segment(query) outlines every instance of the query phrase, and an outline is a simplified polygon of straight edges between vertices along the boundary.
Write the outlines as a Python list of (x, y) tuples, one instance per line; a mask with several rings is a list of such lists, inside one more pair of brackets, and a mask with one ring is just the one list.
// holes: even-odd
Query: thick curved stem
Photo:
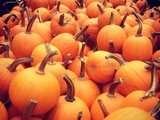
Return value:
[(109, 51), (110, 53), (114, 53), (114, 47), (113, 40), (109, 40)]
[(72, 63), (71, 56), (71, 55), (72, 54), (68, 53), (66, 58), (62, 64), (66, 69), (67, 67), (67, 65), (71, 63)]
[(53, 51), (53, 52), (48, 53), (42, 61), (37, 71), (37, 74), (43, 74), (41, 75), (45, 74), (44, 70), (47, 63), (50, 59), (51, 57), (57, 54), (57, 51)]
[(8, 15), (6, 19), (4, 21), (5, 24), (9, 23), (7, 22), (12, 18), (10, 17), (15, 17), (13, 18), (18, 19), (18, 18), (15, 14), (12, 14)]
[(75, 90), (74, 85), (71, 79), (66, 75), (65, 74), (63, 79), (65, 80), (65, 81), (67, 85), (67, 91), (66, 95), (65, 100), (69, 102), (74, 102), (75, 100), (74, 96), (75, 94)]
[(109, 114), (101, 99), (97, 99), (99, 100), (97, 101), (103, 113), (104, 118), (108, 116)]
[(124, 24), (127, 17), (128, 17), (128, 13), (126, 13), (123, 18), (120, 24), (120, 25), (123, 29), (125, 26)]
[(37, 11), (37, 16), (40, 23), (43, 23), (40, 11), (38, 9)]
[(71, 10), (67, 11), (69, 13), (75, 18), (75, 20), (78, 20), (78, 16), (72, 11)]
[(31, 117), (34, 110), (38, 102), (39, 101), (34, 100), (30, 100), (30, 103), (29, 104), (22, 114), (21, 119), (22, 120), (31, 120)]
[(153, 64), (149, 65), (149, 67), (151, 70), (151, 85), (150, 89), (146, 91), (144, 95), (140, 98), (141, 100), (154, 96), (156, 96), (156, 90), (159, 84), (159, 81), (158, 76), (156, 72), (157, 69), (155, 61)]
[(29, 63), (33, 62), (34, 59), (29, 57), (24, 57), (26, 58), (18, 58), (11, 63), (7, 68), (10, 72), (15, 72), (18, 65), (20, 64)]
[(122, 80), (124, 79), (120, 78), (119, 79), (115, 81), (110, 85), (109, 90), (107, 96), (111, 98), (115, 98), (116, 96), (115, 95), (115, 91), (118, 86), (124, 81)]
[(37, 17), (37, 15), (33, 15), (33, 16), (30, 20), (27, 26), (26, 30), (26, 34), (31, 34), (31, 29), (35, 20)]
[(114, 25), (114, 14), (115, 13), (111, 12), (110, 21), (110, 25)]
[(85, 61), (81, 59), (80, 58), (81, 63), (81, 67), (80, 71), (79, 80), (84, 80), (85, 78)]
[(75, 40), (76, 40), (88, 29), (89, 25), (86, 26), (78, 33), (74, 36)]
[(113, 54), (109, 54), (111, 55), (104, 57), (107, 59), (112, 58), (116, 60), (116, 61), (120, 63), (120, 65), (125, 65), (126, 61), (122, 58), (120, 58), (120, 57)]
[(137, 37), (141, 37), (142, 35), (142, 21), (141, 21), (138, 19), (137, 18), (139, 25), (137, 32), (135, 36)]
[(101, 14), (105, 13), (104, 12), (104, 11), (100, 5), (98, 3), (97, 6)]
[(150, 115), (154, 117), (158, 120), (158, 119), (160, 115), (160, 102), (159, 100), (157, 104), (152, 111), (151, 110)]

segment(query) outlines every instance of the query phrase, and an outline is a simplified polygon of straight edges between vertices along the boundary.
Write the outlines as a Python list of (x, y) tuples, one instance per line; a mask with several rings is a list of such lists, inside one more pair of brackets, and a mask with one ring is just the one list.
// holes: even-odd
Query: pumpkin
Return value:
[(77, 24), (75, 20), (70, 14), (66, 13), (59, 13), (57, 14), (52, 17), (50, 27), (52, 35), (55, 36), (61, 33), (67, 33), (65, 32), (70, 33), (73, 35), (75, 34), (77, 26)]
[[(32, 62), (34, 60), (31, 58), (21, 58), (17, 59), (12, 62), (8, 63), (8, 65), (1, 65), (0, 70), (0, 92), (1, 90), (0, 96), (0, 100), (3, 102), (7, 101), (9, 97), (8, 96), (8, 92), (10, 84), (14, 76), (20, 71), (24, 68), (21, 64), (20, 66), (20, 64)], [(3, 60), (0, 61), (3, 62)]]
[(119, 68), (120, 66), (120, 64), (116, 61), (114, 59), (110, 59), (106, 60), (105, 57), (106, 56), (110, 56), (108, 55), (112, 54), (106, 51), (105, 51), (100, 50), (96, 51), (92, 53), (91, 53), (86, 62), (86, 71), (90, 79), (96, 82), (97, 83), (105, 83), (113, 80), (113, 79), (115, 75), (116, 71), (115, 69)]
[[(110, 18), (111, 24), (109, 25), (107, 25), (102, 28), (99, 32), (97, 36), (97, 45), (99, 50), (104, 50), (108, 51), (109, 49), (109, 40), (112, 40), (114, 45), (115, 51), (116, 52), (121, 52), (122, 46), (125, 41), (127, 36), (126, 35), (125, 31), (119, 26), (114, 24), (113, 21), (113, 13), (115, 18), (116, 15), (112, 12), (111, 15), (111, 20)], [(115, 32), (112, 32), (113, 31)]]
[(35, 22), (35, 24), (33, 24), (31, 31), (39, 34), (43, 39), (45, 43), (49, 43), (53, 37), (51, 31), (50, 27), (49, 27), (45, 24), (43, 23), (40, 11), (37, 11), (39, 22)]
[(66, 59), (67, 55), (67, 54), (71, 54), (71, 59), (75, 58), (77, 56), (79, 49), (79, 47), (77, 39), (87, 30), (88, 26), (85, 27), (85, 28), (80, 31), (80, 32), (73, 36), (72, 34), (68, 33), (62, 33), (54, 37), (50, 42), (50, 44), (51, 44), (58, 48), (62, 55), (63, 60), (61, 61), (64, 61)]
[(48, 43), (44, 43), (46, 44), (41, 44), (36, 46), (33, 50), (31, 56), (32, 58), (33, 56), (34, 60), (31, 64), (33, 65), (31, 66), (34, 66), (43, 60), (43, 58), (47, 55), (48, 51), (48, 46), (50, 50), (51, 49), (53, 51), (57, 51), (57, 54), (53, 56), (53, 59), (56, 61), (62, 61), (62, 56), (59, 50), (54, 46)]
[(103, 9), (106, 7), (100, 2), (95, 1), (95, 2), (90, 3), (86, 8), (86, 12), (87, 16), (91, 18), (95, 18), (99, 16), (101, 12), (99, 10), (97, 6), (98, 5)]
[(8, 120), (8, 114), (6, 109), (3, 103), (0, 101), (0, 120)]
[(75, 95), (80, 98), (86, 103), (89, 108), (91, 108), (92, 104), (96, 98), (100, 95), (100, 90), (97, 84), (88, 78), (85, 77), (86, 72), (85, 71), (85, 61), (82, 59), (80, 59), (81, 63), (81, 68), (78, 79), (73, 80), (73, 83), (75, 87)]
[(111, 2), (114, 8), (120, 5), (123, 5), (125, 0), (119, 0), (118, 2), (114, 0), (109, 0), (110, 4)]
[(123, 81), (123, 79), (121, 78), (119, 79), (116, 81), (115, 81), (110, 85), (109, 90), (110, 91), (101, 94), (95, 99), (91, 107), (91, 114), (92, 120), (102, 120), (104, 118), (103, 111), (102, 111), (98, 101), (101, 100), (108, 113), (109, 114), (119, 109), (124, 99), (124, 96), (119, 93), (116, 93), (115, 91), (116, 87), (122, 83)]
[(130, 120), (134, 119), (139, 120), (156, 120), (155, 118), (150, 115), (145, 111), (139, 108), (133, 107), (123, 107), (125, 108), (121, 108), (117, 110), (110, 114), (105, 118), (102, 120), (121, 120), (119, 119), (126, 120)]
[[(46, 56), (41, 63), (42, 64), (38, 67), (40, 68), (34, 67), (27, 68), (21, 71), (13, 78), (9, 88), (9, 97), (12, 103), (19, 112), (23, 112), (26, 106), (29, 102), (32, 98), (33, 99), (39, 102), (38, 103), (35, 108), (33, 112), (33, 115), (40, 115), (46, 113), (50, 110), (56, 105), (60, 95), (60, 86), (56, 78), (53, 74), (48, 71), (45, 70), (45, 66), (48, 61), (55, 53), (56, 52), (52, 52), (46, 55)], [(29, 76), (33, 76), (31, 77), (28, 79)]]
[(11, 46), (13, 53), (15, 56), (15, 57), (19, 58), (20, 57), (30, 57), (33, 49), (38, 45), (44, 43), (44, 39), (37, 33), (31, 32), (31, 26), (32, 26), (34, 21), (37, 17), (37, 15), (34, 15), (29, 23), (25, 32), (21, 32), (16, 35), (13, 40)]
[[(141, 22), (140, 21), (139, 27), (136, 34), (131, 36), (127, 38), (122, 47), (122, 56), (123, 56), (125, 60), (129, 61), (134, 60), (138, 60), (145, 61), (150, 60), (150, 59), (152, 55), (153, 50), (153, 46), (149, 38), (146, 36), (142, 34), (142, 29), (143, 27)], [(144, 47), (146, 48), (143, 48)]]
[(78, 97), (75, 96), (75, 92), (74, 89), (75, 89), (73, 84), (69, 77), (66, 75), (65, 74), (64, 79), (66, 82), (68, 90), (67, 91), (66, 95), (64, 95), (60, 96), (57, 104), (56, 105), (49, 114), (48, 119), (51, 120), (72, 120), (76, 119), (78, 114), (80, 113), (78, 112), (82, 112), (83, 114), (81, 118), (81, 120), (89, 120), (91, 119), (90, 114), (90, 113), (89, 109), (84, 101)]
[(134, 60), (129, 62), (125, 62), (124, 59), (112, 54), (113, 55), (111, 55), (105, 58), (113, 58), (120, 62), (120, 63), (122, 66), (117, 69), (115, 76), (115, 80), (119, 79), (121, 77), (123, 78), (123, 82), (119, 85), (117, 89), (118, 89), (118, 90), (122, 95), (126, 96), (133, 91), (138, 90), (143, 90), (145, 91), (149, 89), (151, 82), (151, 72), (149, 70), (145, 69), (146, 64), (147, 65), (145, 62), (138, 60)]
[(78, 3), (77, 4), (77, 8), (75, 10), (76, 15), (78, 13), (82, 13), (86, 14), (86, 9), (84, 1), (85, 2), (84, 0), (78, 0), (74, 2)]
[(109, 25), (110, 23), (111, 13), (115, 14), (114, 15), (114, 18), (112, 23), (114, 23), (116, 25), (120, 25), (121, 20), (121, 16), (118, 12), (117, 10), (116, 12), (116, 10), (112, 8), (108, 8), (102, 9), (101, 6), (97, 5), (101, 13), (98, 17), (98, 25), (100, 29), (104, 27), (105, 25)]

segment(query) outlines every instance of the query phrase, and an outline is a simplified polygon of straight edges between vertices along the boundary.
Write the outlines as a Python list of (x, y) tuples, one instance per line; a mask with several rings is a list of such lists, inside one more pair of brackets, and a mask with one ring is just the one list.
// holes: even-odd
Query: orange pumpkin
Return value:
[(83, 100), (78, 97), (76, 97), (74, 91), (75, 93), (74, 89), (75, 89), (73, 84), (69, 77), (65, 75), (64, 78), (64, 79), (66, 82), (68, 90), (67, 91), (66, 95), (64, 95), (60, 96), (57, 104), (56, 105), (49, 114), (48, 119), (51, 120), (74, 120), (74, 119), (76, 120), (77, 116), (79, 113), (80, 112), (84, 113), (83, 114), (81, 118), (81, 120), (90, 120), (91, 118), (89, 109)]
[(105, 83), (113, 80), (113, 79), (115, 75), (116, 71), (115, 69), (120, 67), (120, 64), (116, 61), (114, 59), (110, 59), (106, 60), (105, 57), (105, 56), (109, 56), (110, 54), (110, 53), (105, 51), (99, 50), (100, 51), (96, 51), (92, 53), (91, 53), (86, 62), (86, 71), (90, 79), (96, 82), (97, 83)]
[(109, 115), (105, 118), (102, 120), (121, 120), (119, 119), (124, 120), (130, 120), (134, 119), (139, 120), (156, 120), (155, 118), (150, 115), (150, 114), (143, 110), (139, 108), (133, 107), (123, 107), (125, 108), (121, 108), (115, 111)]
[(6, 109), (3, 103), (0, 101), (0, 120), (8, 120), (8, 114)]
[(119, 109), (124, 99), (124, 96), (119, 93), (116, 93), (115, 90), (117, 86), (123, 82), (123, 79), (121, 78), (116, 81), (112, 82), (112, 83), (109, 88), (109, 91), (101, 94), (95, 99), (91, 107), (91, 114), (92, 120), (102, 120), (104, 118), (103, 111), (102, 111), (100, 106), (99, 105), (99, 100), (101, 100), (103, 104), (106, 109), (107, 113), (109, 114)]
[[(40, 68), (35, 67), (31, 67), (23, 70), (20, 72), (13, 78), (9, 88), (9, 97), (12, 103), (18, 111), (23, 112), (26, 106), (29, 102), (32, 98), (33, 99), (39, 102), (38, 103), (35, 108), (33, 112), (33, 115), (40, 115), (46, 113), (53, 108), (56, 104), (59, 98), (60, 94), (60, 86), (56, 78), (53, 74), (48, 71), (45, 70), (45, 66), (48, 61), (55, 53), (56, 52), (52, 52), (46, 55), (46, 56), (41, 63), (42, 64), (38, 67)], [(30, 76), (33, 76), (29, 79), (27, 78)]]
[(13, 40), (11, 46), (13, 53), (15, 56), (15, 57), (19, 58), (20, 57), (30, 57), (33, 49), (38, 45), (44, 43), (44, 39), (37, 33), (31, 32), (31, 25), (32, 27), (34, 20), (38, 17), (36, 16), (37, 15), (33, 16), (27, 27), (26, 31), (25, 32), (21, 32), (16, 35)]

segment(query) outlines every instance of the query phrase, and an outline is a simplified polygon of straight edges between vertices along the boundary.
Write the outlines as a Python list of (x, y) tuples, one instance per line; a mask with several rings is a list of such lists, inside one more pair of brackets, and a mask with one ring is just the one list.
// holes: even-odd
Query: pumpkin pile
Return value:
[[(160, 118), (160, 49), (160, 7), (150, 7), (146, 0), (119, 0), (115, 2), (115, 0), (17, 0), (17, 5), (12, 8), (12, 10), (0, 17), (0, 120), (130, 120), (134, 119), (139, 120), (155, 120)], [(13, 4), (9, 2), (5, 4)]]

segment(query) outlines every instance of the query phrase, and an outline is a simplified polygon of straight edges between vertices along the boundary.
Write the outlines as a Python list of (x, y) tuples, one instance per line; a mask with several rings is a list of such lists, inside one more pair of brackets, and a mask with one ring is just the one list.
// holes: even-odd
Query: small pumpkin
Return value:
[(3, 103), (0, 101), (0, 120), (8, 120), (8, 114), (6, 109)]

